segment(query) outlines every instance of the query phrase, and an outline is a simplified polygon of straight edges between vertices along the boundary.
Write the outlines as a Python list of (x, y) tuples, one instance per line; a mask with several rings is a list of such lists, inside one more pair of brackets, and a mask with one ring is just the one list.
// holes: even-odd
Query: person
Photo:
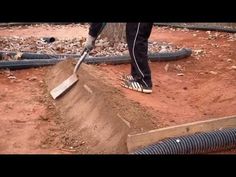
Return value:
[[(122, 76), (122, 81), (121, 86), (122, 86), (131, 90), (137, 91), (143, 93), (148, 93), (146, 94), (152, 93), (152, 86), (151, 71), (148, 62), (148, 40), (150, 36), (153, 25), (153, 23), (126, 23), (126, 40), (128, 45), (128, 49), (131, 59), (131, 70), (130, 74)], [(89, 29), (88, 35), (85, 44), (85, 48), (87, 48), (91, 50), (95, 47), (95, 42), (97, 38), (104, 28), (106, 24), (107, 23), (91, 23)]]

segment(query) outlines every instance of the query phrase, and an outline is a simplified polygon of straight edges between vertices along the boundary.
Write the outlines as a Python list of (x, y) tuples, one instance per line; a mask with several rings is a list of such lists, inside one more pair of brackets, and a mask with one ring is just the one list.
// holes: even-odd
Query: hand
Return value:
[(96, 38), (93, 37), (89, 35), (88, 36), (85, 43), (85, 48), (89, 50), (92, 50), (95, 46), (95, 44)]

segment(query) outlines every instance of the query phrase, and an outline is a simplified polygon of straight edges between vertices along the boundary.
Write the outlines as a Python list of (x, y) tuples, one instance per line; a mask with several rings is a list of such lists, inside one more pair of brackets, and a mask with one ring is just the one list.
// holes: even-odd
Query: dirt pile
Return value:
[[(126, 139), (129, 132), (140, 132), (140, 128), (144, 130), (155, 128), (150, 120), (146, 120), (147, 117), (151, 118), (151, 115), (140, 106), (124, 98), (118, 89), (108, 85), (103, 81), (104, 77), (96, 68), (97, 67), (83, 64), (78, 72), (79, 76), (79, 81), (71, 90), (61, 97), (54, 101), (55, 103), (64, 125), (68, 130), (72, 136), (83, 142), (83, 148), (81, 148), (76, 152), (81, 153), (127, 153)], [(67, 60), (60, 63), (51, 69), (47, 75), (46, 80), (49, 91), (55, 87), (72, 74), (73, 68), (75, 64), (73, 60)]]

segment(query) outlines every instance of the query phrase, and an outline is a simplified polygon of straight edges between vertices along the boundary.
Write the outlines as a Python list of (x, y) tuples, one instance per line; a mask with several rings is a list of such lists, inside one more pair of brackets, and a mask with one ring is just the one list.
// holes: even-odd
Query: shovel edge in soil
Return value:
[(78, 81), (78, 77), (76, 73), (79, 67), (83, 61), (86, 57), (89, 51), (90, 50), (84, 50), (82, 55), (79, 59), (75, 67), (74, 68), (73, 74), (65, 80), (52, 90), (51, 89), (50, 93), (54, 100), (55, 99), (62, 95), (63, 94), (67, 91)]
[(59, 85), (53, 89), (50, 93), (54, 100), (55, 99), (57, 98), (65, 92), (71, 87), (78, 81), (78, 78), (76, 74), (75, 73), (73, 74), (68, 78), (65, 80)]

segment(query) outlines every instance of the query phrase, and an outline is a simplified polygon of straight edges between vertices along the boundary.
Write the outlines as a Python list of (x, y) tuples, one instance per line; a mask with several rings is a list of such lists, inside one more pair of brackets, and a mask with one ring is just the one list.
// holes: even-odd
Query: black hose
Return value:
[[(149, 54), (149, 58), (152, 60), (153, 59), (158, 59), (158, 61), (164, 61), (175, 60), (187, 57), (191, 55), (192, 51), (190, 49), (186, 49), (184, 48), (175, 52), (156, 53)], [(23, 53), (20, 58), (23, 59), (50, 59), (59, 58), (72, 57), (76, 58), (80, 57), (80, 55), (72, 54), (57, 54), (53, 55), (47, 54), (41, 54), (25, 52), (21, 52)], [(99, 60), (110, 61), (121, 60), (126, 62), (128, 61), (125, 61), (130, 59), (129, 55), (125, 55), (127, 56), (119, 56), (101, 57), (92, 57), (91, 56), (92, 60)], [(14, 52), (0, 51), (0, 58), (3, 58), (5, 54), (13, 58), (17, 53), (18, 52)]]
[[(38, 58), (32, 59), (16, 60), (18, 61), (13, 60), (7, 61), (4, 60), (0, 61), (0, 69), (8, 68), (11, 69), (24, 69), (32, 67), (36, 67), (52, 65), (56, 64), (57, 62), (65, 60), (65, 58), (58, 58), (44, 59), (48, 57), (52, 57), (50, 54), (50, 56), (42, 54), (33, 54), (25, 53), (26, 57), (31, 56), (38, 57), (40, 56), (45, 58), (40, 59)], [(150, 61), (154, 62), (157, 61), (170, 61), (185, 58), (191, 55), (192, 51), (189, 49), (182, 49), (176, 52), (150, 54), (149, 57)], [(104, 64), (102, 63), (109, 64), (125, 64), (130, 63), (130, 56), (114, 56), (112, 57), (89, 57), (84, 60), (85, 63), (90, 64)], [(75, 56), (73, 57), (78, 59), (79, 55), (60, 55), (61, 57), (70, 56)], [(57, 57), (59, 56), (58, 54)]]
[[(154, 62), (157, 61), (171, 61), (180, 59), (185, 58), (190, 56), (192, 52), (190, 49), (182, 49), (176, 52), (161, 53), (151, 54), (149, 56), (150, 61)], [(108, 64), (126, 64), (131, 62), (130, 57), (131, 56), (114, 56), (112, 57), (95, 57), (87, 58), (85, 59), (85, 63), (90, 64), (99, 64), (103, 63)]]
[(236, 147), (236, 128), (229, 128), (231, 129), (226, 129), (220, 130), (204, 133), (198, 133), (196, 134), (166, 139), (156, 144), (154, 144), (138, 150), (131, 154), (147, 154), (145, 155), (152, 154), (198, 154), (212, 152), (219, 151), (224, 149), (228, 149)]
[(236, 29), (231, 28), (227, 28), (218, 26), (211, 26), (207, 24), (206, 25), (194, 24), (180, 24), (164, 23), (154, 23), (155, 26), (166, 26), (178, 28), (185, 28), (195, 30), (213, 31), (223, 32), (232, 33), (236, 33)]
[(63, 61), (63, 59), (35, 59), (31, 60), (16, 60), (4, 61), (0, 61), (0, 69), (6, 69), (6, 68), (14, 70), (17, 69), (25, 69), (35, 67), (48, 66), (53, 65), (61, 61)]

